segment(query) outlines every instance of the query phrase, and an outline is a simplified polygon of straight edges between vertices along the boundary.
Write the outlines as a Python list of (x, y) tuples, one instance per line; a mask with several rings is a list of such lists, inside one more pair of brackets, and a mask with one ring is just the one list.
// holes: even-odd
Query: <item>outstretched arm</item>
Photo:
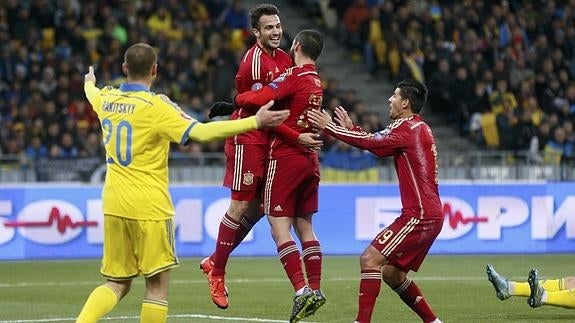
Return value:
[(312, 110), (308, 112), (308, 118), (315, 128), (323, 130), (330, 135), (353, 146), (366, 150), (368, 150), (379, 156), (385, 156), (393, 154), (394, 142), (398, 141), (396, 137), (392, 134), (386, 135), (379, 133), (368, 133), (354, 129), (350, 130), (338, 125), (333, 122), (331, 117), (327, 112), (323, 111)]
[(236, 120), (216, 121), (208, 123), (203, 123), (197, 122), (191, 126), (190, 130), (188, 135), (189, 139), (201, 142), (205, 142), (223, 139), (234, 135), (246, 132), (251, 130), (269, 127), (274, 127), (282, 123), (289, 115), (289, 110), (275, 111), (269, 110), (274, 103), (274, 101), (269, 101), (259, 109), (255, 116)]

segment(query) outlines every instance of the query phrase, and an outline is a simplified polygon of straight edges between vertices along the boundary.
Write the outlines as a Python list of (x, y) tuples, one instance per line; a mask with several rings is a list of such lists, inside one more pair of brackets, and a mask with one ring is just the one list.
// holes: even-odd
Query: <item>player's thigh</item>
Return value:
[(423, 261), (435, 239), (441, 230), (443, 221), (439, 220), (422, 220), (404, 216), (400, 216), (392, 223), (378, 234), (371, 243), (388, 261), (389, 264), (396, 266), (406, 271), (412, 270), (416, 272)]
[(318, 211), (319, 189), (320, 176), (319, 167), (319, 162), (316, 155), (312, 156), (309, 156), (308, 161), (309, 165), (307, 169), (308, 170), (307, 177), (298, 185), (297, 192), (297, 199), (295, 202), (295, 214), (299, 216), (309, 216), (311, 222), (311, 215)]
[(142, 221), (138, 221), (140, 234), (135, 238), (136, 242), (136, 249), (139, 255), (139, 267), (142, 274), (147, 277), (155, 275), (160, 272), (176, 267), (179, 264), (175, 249), (174, 222), (172, 219), (154, 221), (150, 220)]
[(227, 141), (225, 145), (226, 163), (226, 168), (224, 178), (224, 186), (232, 189), (232, 199), (241, 200), (250, 200), (259, 196), (262, 184), (268, 150), (267, 145), (236, 145)]
[(317, 212), (317, 192), (319, 180), (319, 173), (314, 166), (314, 161), (306, 156), (295, 155), (284, 158), (269, 160), (268, 164), (263, 196), (264, 213), (273, 216), (295, 216), (299, 214), (307, 214)]
[(129, 222), (134, 220), (108, 215), (104, 215), (104, 233), (103, 254), (101, 270), (102, 275), (111, 280), (124, 280), (133, 278), (139, 275), (138, 261), (130, 235), (131, 235)]

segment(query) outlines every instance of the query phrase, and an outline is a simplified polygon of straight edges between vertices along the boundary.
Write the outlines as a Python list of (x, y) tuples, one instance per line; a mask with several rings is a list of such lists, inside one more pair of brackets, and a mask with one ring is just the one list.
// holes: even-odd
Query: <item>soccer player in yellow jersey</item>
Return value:
[(118, 88), (107, 87), (100, 89), (95, 86), (95, 77), (93, 68), (86, 74), (84, 87), (87, 98), (100, 119), (106, 153), (107, 172), (102, 194), (104, 221), (104, 243), (101, 273), (108, 281), (93, 290), (78, 317), (77, 322), (95, 322), (111, 310), (129, 292), (133, 277), (144, 275), (146, 282), (146, 294), (142, 304), (140, 322), (150, 323), (166, 322), (168, 308), (167, 295), (170, 269), (179, 265), (174, 246), (174, 209), (168, 189), (168, 155), (170, 142), (184, 143), (189, 140), (204, 141), (217, 140), (258, 128), (276, 126), (285, 120), (290, 112), (284, 111), (270, 111), (273, 101), (262, 107), (255, 116), (239, 120), (201, 123), (187, 115), (165, 95), (152, 93), (150, 88), (157, 74), (157, 56), (153, 48), (147, 44), (140, 43), (130, 46), (125, 53), (122, 69), (127, 76), (127, 81)]
[(519, 296), (528, 297), (528, 305), (534, 308), (546, 305), (575, 309), (575, 277), (568, 277), (557, 279), (540, 280), (538, 270), (534, 268), (530, 272), (528, 276), (527, 282), (521, 282), (511, 281), (497, 273), (492, 265), (488, 264), (486, 268), (488, 279), (492, 284), (496, 292), (497, 297), (501, 300), (505, 300), (513, 296)]

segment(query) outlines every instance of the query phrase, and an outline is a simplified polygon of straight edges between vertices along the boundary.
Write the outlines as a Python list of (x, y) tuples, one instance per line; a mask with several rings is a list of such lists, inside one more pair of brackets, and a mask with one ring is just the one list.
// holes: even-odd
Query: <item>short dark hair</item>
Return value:
[(407, 79), (400, 82), (397, 86), (400, 90), (401, 98), (409, 100), (411, 107), (413, 113), (419, 114), (423, 107), (426, 102), (428, 93), (427, 87), (422, 83), (416, 80), (412, 79)]
[(264, 3), (257, 6), (249, 10), (250, 19), (252, 28), (257, 29), (260, 27), (259, 22), (260, 18), (264, 15), (278, 15), (279, 17), (279, 10), (275, 5), (271, 4)]
[(317, 60), (323, 49), (323, 36), (319, 31), (310, 29), (306, 29), (299, 32), (294, 38), (294, 42), (299, 42), (303, 53), (314, 61)]
[(145, 43), (136, 43), (128, 48), (125, 53), (124, 58), (124, 62), (126, 63), (128, 76), (136, 79), (143, 78), (147, 77), (149, 74), (153, 65), (157, 63), (157, 55), (154, 49), (149, 45)]

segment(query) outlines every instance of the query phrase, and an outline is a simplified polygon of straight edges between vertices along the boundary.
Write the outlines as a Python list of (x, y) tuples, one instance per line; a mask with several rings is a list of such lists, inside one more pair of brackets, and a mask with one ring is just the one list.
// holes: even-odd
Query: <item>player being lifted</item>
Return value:
[[(269, 132), (258, 130), (235, 136), (225, 141), (226, 168), (223, 185), (231, 189), (231, 201), (228, 209), (222, 219), (220, 224), (214, 253), (201, 261), (200, 267), (207, 276), (212, 300), (220, 308), (224, 309), (230, 306), (225, 281), (225, 268), (231, 252), (242, 242), (253, 226), (263, 215), (261, 209), (261, 199), (265, 164), (269, 145)], [(250, 10), (250, 18), (253, 32), (256, 38), (256, 43), (246, 52), (241, 61), (236, 77), (236, 87), (239, 94), (255, 89), (260, 88), (274, 79), (287, 68), (292, 66), (292, 60), (290, 56), (279, 48), (283, 32), (277, 7), (270, 4), (260, 4)], [(233, 112), (231, 119), (243, 119), (256, 113), (239, 105)], [(286, 127), (279, 127), (274, 130), (294, 139), (293, 131)], [(304, 141), (315, 146), (321, 145), (321, 141), (313, 140), (309, 137), (300, 137), (300, 143)], [(217, 107), (213, 107), (210, 112), (212, 117)]]
[[(313, 214), (318, 211), (318, 190), (320, 178), (318, 153), (297, 143), (297, 139), (305, 134), (317, 137), (307, 119), (308, 111), (321, 109), (323, 92), (320, 78), (316, 70), (316, 61), (323, 48), (323, 36), (316, 30), (302, 30), (294, 38), (290, 53), (294, 59), (295, 66), (291, 68), (260, 90), (245, 92), (236, 96), (236, 105), (248, 108), (256, 108), (264, 101), (275, 100), (275, 109), (289, 109), (291, 117), (283, 123), (293, 131), (293, 135), (281, 136), (271, 135), (263, 202), (264, 212), (268, 218), (280, 260), (295, 291), (293, 307), (289, 322), (296, 322), (314, 313), (327, 301), (320, 288), (322, 265), (322, 253), (320, 244), (314, 232), (312, 222)], [(293, 226), (302, 246), (301, 254), (291, 234)], [(305, 266), (305, 275), (302, 270), (301, 257)]]

